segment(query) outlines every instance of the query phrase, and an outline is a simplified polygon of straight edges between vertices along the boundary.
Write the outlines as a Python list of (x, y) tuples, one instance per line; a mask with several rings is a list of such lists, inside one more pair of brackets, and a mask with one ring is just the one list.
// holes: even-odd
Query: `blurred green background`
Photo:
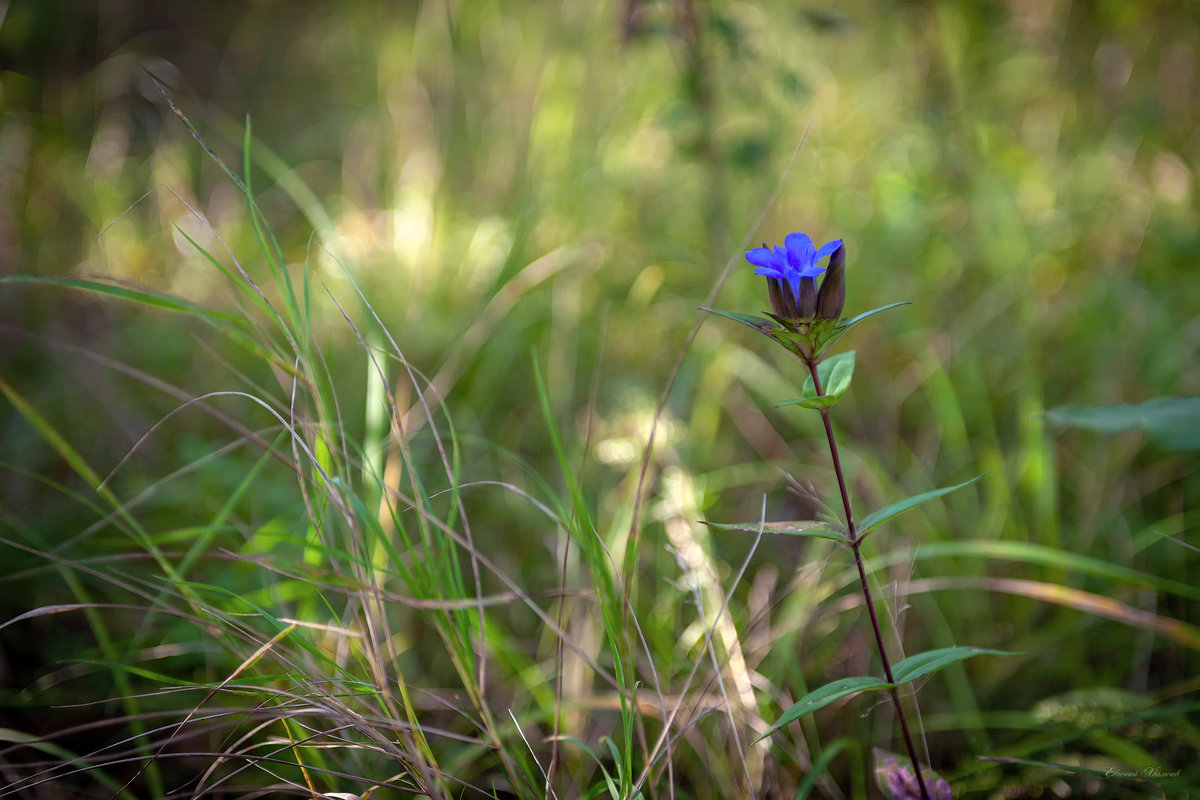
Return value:
[[(788, 472), (837, 509), (815, 415), (771, 406), (799, 391), (803, 376), (747, 330), (712, 317), (688, 345), (703, 304), (756, 313), (768, 302), (741, 251), (801, 229), (818, 241), (847, 241), (849, 314), (901, 299), (914, 303), (858, 327), (845, 343), (859, 352), (855, 387), (835, 412), (858, 512), (987, 471), (985, 480), (875, 535), (881, 581), (947, 580), (938, 591), (914, 594), (902, 620), (908, 648), (970, 644), (1027, 653), (947, 674), (922, 695), (934, 764), (962, 764), (1032, 736), (1040, 702), (1076, 689), (1117, 688), (1151, 706), (1185, 700), (1197, 690), (1196, 597), (1067, 565), (1069, 553), (1189, 586), (1197, 573), (1196, 537), (1197, 453), (1162, 450), (1135, 433), (1112, 438), (1052, 427), (1041, 414), (1052, 407), (1200, 394), (1200, 244), (1196, 198), (1200, 164), (1200, 12), (1192, 2), (654, 2), (154, 2), (11, 2), (0, 5), (0, 275), (107, 276), (237, 315), (238, 296), (181, 233), (258, 279), (263, 273), (244, 197), (168, 106), (155, 77), (220, 158), (242, 174), (245, 120), (252, 122), (251, 189), (297, 282), (311, 275), (314, 329), (351, 438), (366, 430), (368, 362), (338, 303), (362, 330), (371, 327), (356, 282), (413, 367), (435, 382), (464, 451), (462, 480), (503, 480), (537, 494), (560, 485), (537, 399), (531, 353), (538, 353), (557, 417), (602, 534), (620, 539), (628, 520), (653, 410), (670, 385), (650, 464), (640, 579), (648, 635), (669, 651), (686, 598), (664, 528), (663, 486), (682, 475), (695, 484), (705, 519), (756, 520), (765, 493), (768, 519), (808, 518), (827, 509), (786, 491)], [(180, 400), (230, 388), (288, 400), (287, 382), (190, 316), (54, 286), (9, 283), (0, 286), (0, 377), (54, 426), (128, 500), (149, 530), (180, 531), (212, 519), (258, 458), (227, 423)], [(10, 401), (0, 405), (0, 502), (2, 618), (70, 599), (44, 554), (151, 584), (150, 569), (87, 502), (90, 489)], [(89, 637), (81, 619), (54, 615), (0, 629), (0, 673), (9, 727), (45, 732), (95, 713), (84, 707), (39, 719), (37, 709), (108, 696), (104, 670), (60, 672)], [(752, 662), (780, 687), (870, 670), (870, 647), (850, 619), (764, 640)], [(532, 591), (554, 586), (558, 562), (535, 513), (506, 497), (489, 495), (471, 500), (480, 547)], [(1168, 715), (1161, 731), (1018, 750), (1027, 758), (1129, 763), (1134, 750), (1197, 775), (1195, 717)], [(235, 553), (256, 530), (293, 530), (306, 516), (293, 476), (269, 466), (213, 548)], [(798, 567), (834, 557), (809, 545), (768, 539), (737, 592), (745, 626), (748, 586), (770, 587), (785, 616)], [(970, 783), (968, 791), (1051, 788), (1134, 797), (1137, 787), (1015, 768)], [(1037, 560), (927, 545), (992, 541), (1038, 544), (1059, 558)], [(751, 537), (721, 532), (710, 543), (727, 586)], [(244, 398), (214, 397), (211, 406), (256, 431), (274, 421)], [(237, 592), (254, 583), (253, 568), (234, 559), (207, 576)], [(1110, 598), (1113, 613), (1069, 607), (1071, 590)], [(851, 714), (820, 721), (835, 730), (872, 731), (874, 723)], [(196, 651), (167, 674), (200, 675), (208, 657)], [(1064, 593), (1050, 597), (1002, 588), (1020, 578)], [(95, 580), (93, 600), (122, 602), (113, 582)], [(1164, 622), (1157, 631), (1122, 609), (1135, 609)]]

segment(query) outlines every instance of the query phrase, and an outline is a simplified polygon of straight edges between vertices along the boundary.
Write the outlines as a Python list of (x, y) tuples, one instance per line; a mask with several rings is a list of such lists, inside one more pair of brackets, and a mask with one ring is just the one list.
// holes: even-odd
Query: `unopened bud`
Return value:
[(769, 297), (773, 313), (778, 317), (789, 320), (796, 320), (799, 316), (796, 300), (791, 288), (779, 279), (769, 277), (767, 280)]
[(839, 318), (844, 307), (846, 295), (845, 280), (845, 244), (840, 244), (831, 256), (816, 301), (816, 316), (823, 319), (830, 319), (835, 320)]

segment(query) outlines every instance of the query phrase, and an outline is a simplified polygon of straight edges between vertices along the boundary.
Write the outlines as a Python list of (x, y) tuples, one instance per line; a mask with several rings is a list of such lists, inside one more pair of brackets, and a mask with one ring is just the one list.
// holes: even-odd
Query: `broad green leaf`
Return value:
[(849, 388), (855, 365), (855, 351), (847, 351), (826, 359), (817, 366), (817, 372), (822, 384), (823, 394), (818, 396), (811, 376), (807, 378), (804, 386), (802, 399), (806, 400), (826, 396), (832, 396), (836, 400), (841, 398)]
[(1051, 421), (1108, 434), (1117, 434), (1140, 428), (1144, 430), (1163, 448), (1173, 450), (1200, 450), (1200, 396), (1156, 398), (1137, 405), (1123, 403), (1095, 406), (1066, 406), (1047, 412), (1047, 416)]
[(772, 321), (754, 315), (737, 312), (701, 307), (699, 310), (703, 311), (727, 318), (752, 328), (761, 333), (766, 333), (770, 331), (777, 330), (778, 326)]
[(814, 409), (829, 408), (844, 396), (850, 387), (855, 365), (855, 351), (848, 351), (825, 359), (816, 367), (824, 392), (818, 396), (811, 375), (805, 382), (802, 397), (777, 403), (776, 407), (796, 405)]
[(701, 521), (701, 523), (711, 528), (722, 530), (729, 530), (752, 533), (757, 533), (761, 530), (765, 533), (814, 537), (837, 541), (848, 542), (848, 532), (843, 526), (814, 520), (798, 520), (792, 521), (764, 523), (754, 522), (730, 523), (716, 523)]
[(909, 682), (941, 670), (948, 666), (978, 655), (1016, 656), (1018, 653), (965, 646), (957, 646), (920, 653), (909, 657), (894, 665), (892, 669), (892, 673), (897, 685)]
[(841, 398), (849, 390), (855, 367), (855, 351), (850, 351), (831, 357), (821, 364), (831, 364), (828, 377), (822, 374), (818, 366), (818, 373), (822, 379), (825, 394)]
[(802, 698), (784, 713), (759, 740), (767, 737), (788, 724), (806, 715), (814, 712), (842, 698), (865, 691), (887, 689), (893, 686), (886, 681), (875, 677), (864, 676), (839, 679), (815, 690)]
[(934, 490), (913, 496), (889, 505), (863, 518), (858, 525), (857, 531), (860, 540), (872, 530), (887, 521), (912, 508), (944, 495), (965, 487), (977, 481), (985, 475), (982, 474), (958, 485)]

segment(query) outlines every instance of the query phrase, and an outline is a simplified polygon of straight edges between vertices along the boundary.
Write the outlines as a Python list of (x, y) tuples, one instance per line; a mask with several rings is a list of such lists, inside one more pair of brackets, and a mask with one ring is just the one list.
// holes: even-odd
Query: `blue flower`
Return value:
[[(785, 237), (785, 247), (768, 248), (765, 244), (746, 253), (746, 260), (756, 266), (755, 273), (766, 277), (773, 310), (776, 315), (791, 320), (809, 320), (817, 313), (818, 297), (816, 279), (827, 269), (816, 263), (833, 255), (843, 247), (843, 240), (833, 240), (816, 249), (807, 234), (796, 232)], [(840, 313), (840, 304), (833, 316)]]

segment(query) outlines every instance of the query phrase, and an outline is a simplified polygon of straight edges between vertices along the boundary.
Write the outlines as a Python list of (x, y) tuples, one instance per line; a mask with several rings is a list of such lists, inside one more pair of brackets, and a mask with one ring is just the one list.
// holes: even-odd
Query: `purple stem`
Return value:
[[(910, 757), (923, 800), (930, 800), (915, 747), (901, 702), (884, 641), (861, 552), (861, 541), (857, 535), (848, 493), (828, 409), (820, 408), (831, 456), (841, 495), (849, 540), (849, 544), (853, 552), (861, 586), (887, 682), (894, 685), (889, 690), (905, 744)], [(815, 361), (805, 359), (817, 396), (824, 394)]]

